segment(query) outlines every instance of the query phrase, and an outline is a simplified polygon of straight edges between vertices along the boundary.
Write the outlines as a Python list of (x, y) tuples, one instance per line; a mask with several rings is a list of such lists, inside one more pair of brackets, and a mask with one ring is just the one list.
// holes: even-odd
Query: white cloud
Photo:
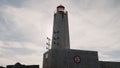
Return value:
[[(33, 43), (27, 42), (29, 43), (25, 42), (9, 42), (5, 41), (7, 42), (3, 41), (0, 41), (0, 48), (1, 46), (0, 51), (0, 56), (1, 56), (0, 60), (5, 62), (0, 62), (0, 64), (4, 66), (10, 64), (15, 64), (16, 62), (20, 62), (24, 64), (40, 64), (41, 66), (42, 60), (42, 56), (45, 51), (45, 46), (41, 46)], [(20, 50), (21, 48), (22, 50), (23, 51)]]
[[(42, 55), (45, 51), (45, 47), (46, 39), (47, 36), (51, 37), (52, 33), (53, 17), (53, 15), (57, 5), (61, 4), (65, 5), (66, 9), (69, 13), (70, 34), (71, 44), (71, 48), (73, 49), (77, 49), (94, 50), (98, 51), (100, 58), (100, 60), (113, 60), (120, 61), (120, 58), (114, 58), (109, 52), (119, 51), (120, 43), (120, 19), (119, 21), (120, 16), (119, 11), (120, 11), (119, 7), (120, 7), (118, 3), (112, 0), (102, 0), (95, 0), (91, 1), (85, 0), (76, 1), (68, 0), (55, 0), (47, 1), (35, 0), (37, 1), (31, 0), (27, 1), (27, 0), (20, 4), (21, 5), (20, 7), (16, 7), (16, 5), (14, 5), (6, 4), (10, 2), (8, 2), (4, 5), (0, 7), (0, 15), (1, 13), (0, 19), (3, 18), (0, 22), (0, 34), (1, 32), (0, 39), (0, 48), (0, 56), (7, 56), (5, 57), (0, 58), (0, 61), (5, 61), (0, 63), (0, 64), (5, 65), (11, 63), (13, 64), (19, 61), (23, 63), (28, 64), (37, 63), (41, 65), (42, 61)], [(31, 50), (31, 56), (30, 54), (24, 55), (19, 52), (20, 51), (14, 50), (9, 49), (12, 48), (22, 48), (26, 50)], [(32, 61), (34, 62), (29, 62)]]
[[(4, 7), (2, 12), (3, 14), (4, 16), (5, 14), (6, 20), (10, 21), (8, 20), (12, 21), (12, 23), (10, 22), (6, 22), (9, 28), (10, 27), (12, 26), (11, 33), (12, 31), (17, 33), (17, 32), (22, 34), (24, 36), (22, 37), (26, 39), (24, 40), (28, 39), (26, 40), (30, 41), (39, 43), (43, 38), (44, 37), (46, 36), (45, 32), (49, 30), (46, 28), (48, 28), (50, 23), (48, 23), (49, 19), (45, 19), (45, 17), (44, 13), (41, 13), (35, 10), (24, 8), (19, 8), (11, 7), (7, 6), (6, 8)], [(14, 24), (10, 26), (8, 23)], [(23, 40), (25, 39), (21, 39)]]

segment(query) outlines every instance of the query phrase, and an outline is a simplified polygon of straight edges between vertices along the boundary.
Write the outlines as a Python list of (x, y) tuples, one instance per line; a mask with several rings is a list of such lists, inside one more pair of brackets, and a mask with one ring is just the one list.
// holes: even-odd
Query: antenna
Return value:
[(50, 50), (50, 44), (51, 46), (50, 42), (51, 40), (48, 36), (47, 39), (48, 40), (46, 44), (47, 45), (46, 48), (48, 50)]

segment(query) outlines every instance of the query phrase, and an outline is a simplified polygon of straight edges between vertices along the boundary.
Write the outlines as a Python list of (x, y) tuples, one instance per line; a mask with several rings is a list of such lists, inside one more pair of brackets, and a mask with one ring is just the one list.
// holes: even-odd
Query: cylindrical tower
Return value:
[(66, 10), (65, 12), (65, 7), (61, 5), (57, 7), (57, 11), (54, 15), (54, 21), (53, 30), (52, 43), (52, 48), (50, 49), (70, 49), (69, 35), (69, 31), (68, 20), (68, 15)]

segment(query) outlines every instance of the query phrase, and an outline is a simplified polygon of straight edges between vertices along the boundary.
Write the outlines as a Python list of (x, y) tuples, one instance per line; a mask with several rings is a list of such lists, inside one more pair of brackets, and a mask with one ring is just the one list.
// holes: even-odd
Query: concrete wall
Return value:
[[(68, 49), (64, 50), (63, 50), (54, 49), (50, 50), (44, 54), (43, 67), (44, 68), (120, 68), (120, 62), (116, 62), (104, 61), (98, 61), (98, 57), (97, 52), (93, 51), (89, 51), (77, 50), (72, 50)], [(76, 58), (74, 58), (76, 55), (80, 57), (80, 63), (77, 63), (73, 60)]]
[(99, 61), (100, 67), (101, 68), (120, 68), (120, 62), (116, 62), (104, 61)]
[[(53, 49), (49, 51), (44, 54), (43, 68), (99, 68), (99, 65), (97, 52), (93, 51), (88, 51), (74, 50), (72, 50), (68, 49), (64, 50)], [(75, 60), (75, 56), (79, 56), (80, 58), (80, 63), (76, 63)], [(48, 54), (48, 58), (45, 58), (47, 54)]]
[(69, 35), (69, 31), (68, 20), (68, 16), (67, 12), (63, 13), (58, 13), (58, 12), (54, 14), (54, 22), (53, 29), (52, 42), (52, 49), (70, 49)]

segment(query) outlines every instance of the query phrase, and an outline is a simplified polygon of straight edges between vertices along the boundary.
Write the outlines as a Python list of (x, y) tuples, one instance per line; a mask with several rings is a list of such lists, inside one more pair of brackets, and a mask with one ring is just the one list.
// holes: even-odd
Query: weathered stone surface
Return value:
[(99, 61), (100, 67), (101, 68), (120, 68), (120, 62), (116, 62), (104, 61)]
[[(45, 53), (44, 56), (43, 68), (98, 68), (99, 66), (98, 57), (97, 52), (93, 51), (88, 51), (76, 50), (64, 49), (66, 50), (62, 49), (64, 50), (58, 49), (51, 49), (51, 50)], [(79, 56), (78, 60), (75, 61), (75, 57), (78, 56)], [(46, 59), (45, 56), (48, 55), (48, 56)]]
[[(54, 21), (53, 30), (52, 43), (52, 49), (70, 49), (69, 35), (69, 31), (68, 20), (68, 16), (67, 12), (66, 12), (63, 10), (62, 14), (60, 10), (60, 13), (58, 10), (54, 15)], [(58, 5), (58, 7), (59, 7), (59, 6)]]

